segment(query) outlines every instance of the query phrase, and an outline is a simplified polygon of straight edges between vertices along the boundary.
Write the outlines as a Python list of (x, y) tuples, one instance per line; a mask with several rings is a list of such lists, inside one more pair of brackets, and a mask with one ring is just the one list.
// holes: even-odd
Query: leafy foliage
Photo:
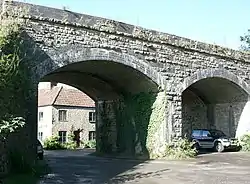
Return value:
[(52, 150), (65, 149), (65, 146), (59, 142), (59, 137), (57, 136), (53, 136), (49, 138), (47, 138), (44, 142), (44, 149), (48, 150)]
[(76, 141), (74, 139), (75, 135), (74, 137), (73, 130), (71, 130), (70, 134), (68, 136), (68, 142), (64, 143), (63, 146), (67, 149), (76, 149), (77, 147)]
[(240, 139), (240, 144), (242, 148), (242, 151), (250, 151), (250, 134), (247, 134), (243, 135)]
[(247, 33), (243, 36), (240, 37), (240, 41), (243, 42), (242, 49), (244, 50), (248, 50), (246, 51), (250, 50), (250, 28)]
[[(98, 141), (98, 148), (100, 148), (100, 152), (110, 153), (112, 148), (115, 145), (111, 145), (112, 140), (116, 138), (116, 143), (117, 153), (120, 154), (120, 153), (128, 155), (143, 155), (146, 157), (150, 157), (155, 152), (156, 148), (160, 147), (163, 143), (159, 141), (156, 141), (160, 135), (159, 129), (163, 124), (166, 120), (165, 107), (166, 109), (166, 96), (165, 91), (161, 91), (157, 93), (146, 92), (148, 93), (140, 93), (135, 95), (131, 94), (124, 94), (124, 100), (114, 102), (111, 106), (110, 104), (104, 104), (101, 111), (102, 125), (100, 129), (100, 133), (101, 141)], [(107, 109), (114, 110), (115, 114), (116, 121), (117, 137), (112, 138), (112, 130), (111, 132), (112, 119), (108, 115)], [(106, 107), (108, 105), (111, 107)]]
[(8, 134), (13, 132), (19, 128), (24, 126), (25, 124), (25, 119), (22, 117), (12, 117), (11, 119), (11, 117), (7, 120), (2, 120), (2, 122), (0, 128), (0, 134), (4, 135), (8, 135)]
[(161, 158), (172, 159), (181, 159), (192, 158), (196, 156), (197, 155), (197, 151), (193, 148), (192, 147), (192, 143), (185, 138), (182, 138), (177, 141), (170, 144), (167, 144), (163, 147), (162, 152), (156, 155), (154, 155), (154, 158), (161, 157)]
[[(150, 116), (152, 112), (152, 105), (155, 99), (155, 94), (151, 93), (140, 93), (136, 95), (128, 94), (124, 95), (124, 101), (116, 102), (113, 107), (115, 111), (116, 118), (117, 124), (117, 149), (119, 153), (124, 153), (124, 150), (128, 154), (132, 155), (139, 154), (143, 154), (147, 155), (148, 151), (146, 147), (146, 144), (148, 132), (148, 127), (150, 120)], [(104, 121), (105, 126), (107, 121)], [(104, 131), (109, 131), (108, 129)]]
[[(22, 36), (21, 22), (17, 17), (13, 18), (9, 17), (1, 17), (0, 22), (1, 26), (0, 27), (0, 137), (9, 140), (11, 133), (16, 132), (21, 132), (25, 129), (21, 129), (25, 125), (28, 115), (28, 111), (30, 103), (29, 99), (34, 96), (32, 89), (32, 84), (30, 80), (30, 71), (27, 64), (28, 59), (26, 56), (26, 48), (23, 41)], [(24, 145), (20, 148), (18, 144), (12, 144), (6, 147), (9, 149), (7, 151), (10, 165), (12, 170), (23, 171), (31, 169), (31, 163), (28, 157), (29, 154), (25, 153), (29, 149), (29, 145)], [(4, 141), (5, 145), (8, 141)]]
[(0, 34), (0, 108), (1, 106), (0, 115), (0, 133), (6, 137), (9, 133), (13, 132), (19, 128), (24, 126), (25, 122), (24, 118), (27, 113), (27, 108), (25, 108), (27, 103), (26, 100), (30, 94), (29, 93), (30, 85), (28, 71), (27, 67), (25, 63), (22, 59), (23, 58), (22, 47), (21, 30), (19, 26), (16, 22), (12, 21), (1, 21)]
[(85, 148), (96, 148), (96, 141), (94, 140), (89, 140), (91, 141), (87, 141), (84, 145)]

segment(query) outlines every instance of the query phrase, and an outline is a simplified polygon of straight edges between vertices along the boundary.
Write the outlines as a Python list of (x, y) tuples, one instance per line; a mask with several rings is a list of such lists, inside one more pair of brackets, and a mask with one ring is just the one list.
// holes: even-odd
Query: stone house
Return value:
[(72, 87), (63, 84), (57, 83), (44, 82), (39, 84), (38, 93), (38, 139), (42, 142), (53, 135), (59, 136), (59, 140), (63, 143), (67, 142), (70, 134), (72, 133), (76, 136), (80, 136), (80, 140), (84, 142), (91, 140), (95, 140), (95, 124), (96, 120), (95, 111), (95, 102), (88, 96), (84, 93)]

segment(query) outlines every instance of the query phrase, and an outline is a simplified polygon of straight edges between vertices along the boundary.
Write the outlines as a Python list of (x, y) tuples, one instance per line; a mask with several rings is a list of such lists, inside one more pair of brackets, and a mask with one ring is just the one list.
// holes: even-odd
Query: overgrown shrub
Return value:
[(94, 140), (89, 140), (91, 141), (87, 141), (84, 145), (85, 148), (96, 148), (96, 141)]
[[(28, 61), (27, 57), (23, 57), (26, 56), (25, 49), (21, 35), (22, 30), (17, 19), (12, 20), (6, 17), (2, 19), (0, 18), (0, 86), (0, 135), (5, 141), (5, 145), (8, 141), (9, 137), (11, 133), (15, 132), (25, 125), (28, 112), (29, 104), (28, 100), (32, 99), (32, 85), (30, 79), (30, 68), (29, 70), (26, 61)], [(31, 170), (32, 166), (26, 152), (27, 150), (26, 144), (19, 148), (17, 145), (13, 144), (8, 146), (8, 161), (11, 165), (11, 171), (18, 172), (23, 172)]]
[(197, 151), (193, 148), (192, 147), (192, 143), (185, 138), (182, 138), (177, 141), (170, 144), (166, 144), (163, 148), (159, 155), (155, 155), (152, 157), (157, 158), (158, 158), (175, 159), (183, 159), (192, 158), (196, 156), (197, 155)]
[(63, 145), (65, 149), (76, 149), (77, 147), (77, 145), (75, 141), (70, 141), (63, 144)]
[(52, 150), (65, 149), (65, 146), (59, 142), (59, 137), (57, 136), (53, 136), (49, 138), (47, 138), (44, 142), (44, 149), (48, 150)]
[(71, 129), (71, 130), (68, 136), (68, 141), (62, 145), (66, 148), (64, 149), (76, 149), (77, 147), (76, 141), (74, 140), (75, 136), (73, 132), (74, 132), (73, 129), (73, 125)]
[(242, 148), (242, 151), (250, 151), (250, 133), (243, 135), (240, 139), (240, 144)]

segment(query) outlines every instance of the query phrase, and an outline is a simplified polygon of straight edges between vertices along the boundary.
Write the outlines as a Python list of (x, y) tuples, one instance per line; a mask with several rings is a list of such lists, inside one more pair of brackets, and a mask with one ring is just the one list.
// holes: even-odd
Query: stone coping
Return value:
[(181, 37), (174, 35), (156, 31), (116, 21), (99, 17), (92, 16), (59, 9), (25, 3), (14, 1), (0, 0), (0, 2), (4, 2), (2, 10), (3, 12), (3, 7), (8, 13), (11, 9), (15, 13), (19, 11), (26, 12), (22, 14), (19, 13), (18, 15), (24, 18), (36, 21), (41, 21), (70, 26), (75, 27), (79, 27), (108, 33), (118, 35), (129, 37), (132, 39), (136, 39), (157, 44), (163, 44), (168, 45), (182, 49), (196, 52), (200, 52), (215, 56), (218, 56), (235, 60), (250, 62), (250, 54), (243, 52), (220, 46), (212, 44), (209, 44)]

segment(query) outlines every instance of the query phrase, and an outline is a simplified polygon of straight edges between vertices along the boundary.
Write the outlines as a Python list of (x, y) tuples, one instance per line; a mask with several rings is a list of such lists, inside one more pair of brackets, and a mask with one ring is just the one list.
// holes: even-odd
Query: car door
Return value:
[(193, 141), (198, 142), (201, 147), (200, 139), (201, 140), (202, 131), (200, 130), (193, 130), (192, 133), (191, 137)]
[(205, 148), (213, 148), (213, 144), (214, 140), (209, 131), (207, 130), (203, 130), (202, 133), (202, 137), (200, 142), (202, 142), (202, 147)]

